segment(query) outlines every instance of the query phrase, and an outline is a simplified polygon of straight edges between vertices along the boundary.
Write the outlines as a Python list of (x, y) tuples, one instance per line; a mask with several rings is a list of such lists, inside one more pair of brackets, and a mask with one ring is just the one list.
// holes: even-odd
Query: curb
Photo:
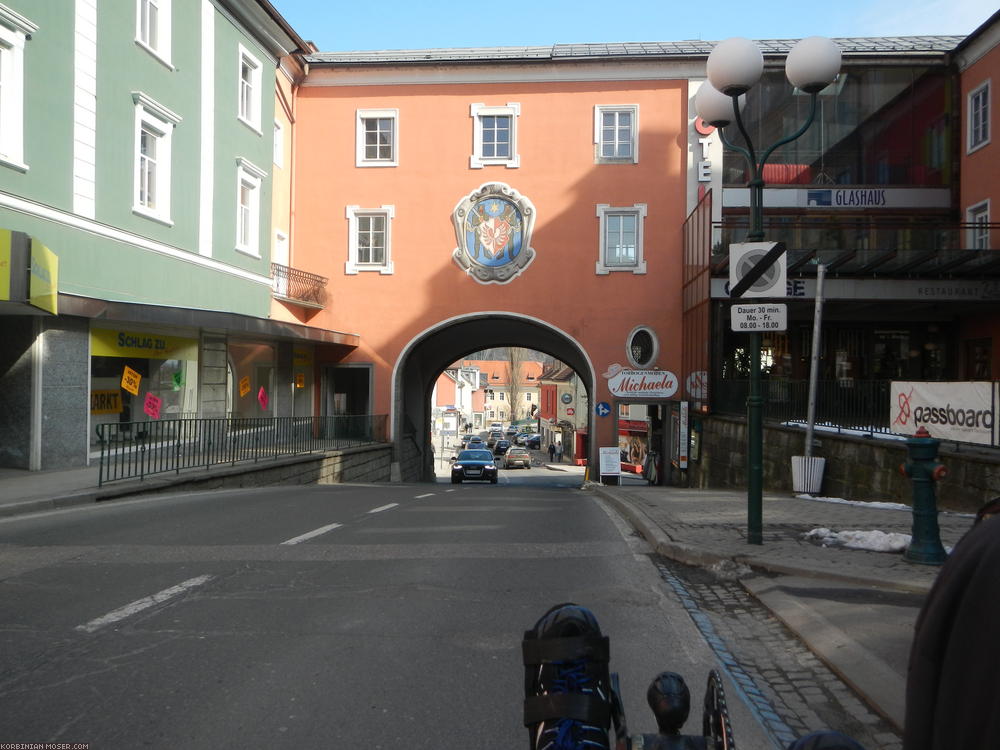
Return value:
[(727, 560), (745, 566), (758, 573), (792, 575), (876, 588), (884, 590), (915, 594), (928, 594), (932, 584), (923, 582), (893, 582), (852, 574), (843, 574), (802, 564), (794, 566), (765, 559), (753, 554), (720, 554), (692, 545), (673, 541), (662, 530), (643, 510), (632, 503), (604, 489), (602, 485), (594, 484), (589, 487), (608, 502), (653, 546), (656, 553), (681, 563), (698, 567), (710, 567)]

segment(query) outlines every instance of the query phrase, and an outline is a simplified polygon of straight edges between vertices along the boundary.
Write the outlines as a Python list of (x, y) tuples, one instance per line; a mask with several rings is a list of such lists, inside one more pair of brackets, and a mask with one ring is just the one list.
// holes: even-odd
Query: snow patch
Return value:
[(824, 546), (841, 547), (879, 552), (901, 553), (906, 550), (911, 540), (911, 534), (889, 533), (877, 530), (872, 531), (850, 530), (835, 532), (828, 528), (817, 528), (803, 534), (804, 538), (818, 541)]

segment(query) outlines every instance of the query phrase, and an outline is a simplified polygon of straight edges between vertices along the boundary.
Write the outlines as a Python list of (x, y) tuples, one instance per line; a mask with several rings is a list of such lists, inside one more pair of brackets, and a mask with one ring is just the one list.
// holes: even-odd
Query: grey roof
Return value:
[[(607, 59), (694, 58), (706, 57), (717, 43), (711, 41), (690, 40), (675, 42), (639, 42), (560, 44), (545, 46), (486, 47), (334, 52), (322, 52), (305, 55), (306, 61), (313, 65), (356, 65), (471, 63), (494, 61), (540, 62), (563, 60)], [(939, 54), (951, 52), (964, 40), (965, 36), (913, 36), (905, 37), (839, 38), (834, 40), (842, 49), (845, 56), (865, 56)], [(761, 40), (757, 42), (765, 55), (787, 54), (797, 40)]]

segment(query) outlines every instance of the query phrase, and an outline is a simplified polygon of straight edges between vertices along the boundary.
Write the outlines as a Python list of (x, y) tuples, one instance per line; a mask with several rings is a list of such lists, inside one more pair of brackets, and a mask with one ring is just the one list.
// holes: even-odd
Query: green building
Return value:
[(223, 415), (270, 416), (312, 412), (311, 395), (294, 391), (307, 383), (294, 370), (313, 360), (312, 342), (351, 341), (347, 337), (269, 318), (275, 287), (272, 271), (272, 182), (276, 149), (275, 89), (280, 63), (295, 64), (291, 53), (306, 45), (265, 0), (0, 0), (0, 457), (0, 467), (40, 470), (89, 464), (102, 438), (101, 425), (170, 417)]

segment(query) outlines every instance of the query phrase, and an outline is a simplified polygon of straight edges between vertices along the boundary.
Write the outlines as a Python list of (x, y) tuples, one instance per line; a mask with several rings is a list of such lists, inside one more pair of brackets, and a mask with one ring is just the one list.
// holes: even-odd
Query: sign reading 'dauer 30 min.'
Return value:
[(787, 306), (782, 303), (773, 303), (769, 304), (734, 304), (731, 308), (731, 331), (736, 332), (773, 331), (785, 331), (787, 327)]

